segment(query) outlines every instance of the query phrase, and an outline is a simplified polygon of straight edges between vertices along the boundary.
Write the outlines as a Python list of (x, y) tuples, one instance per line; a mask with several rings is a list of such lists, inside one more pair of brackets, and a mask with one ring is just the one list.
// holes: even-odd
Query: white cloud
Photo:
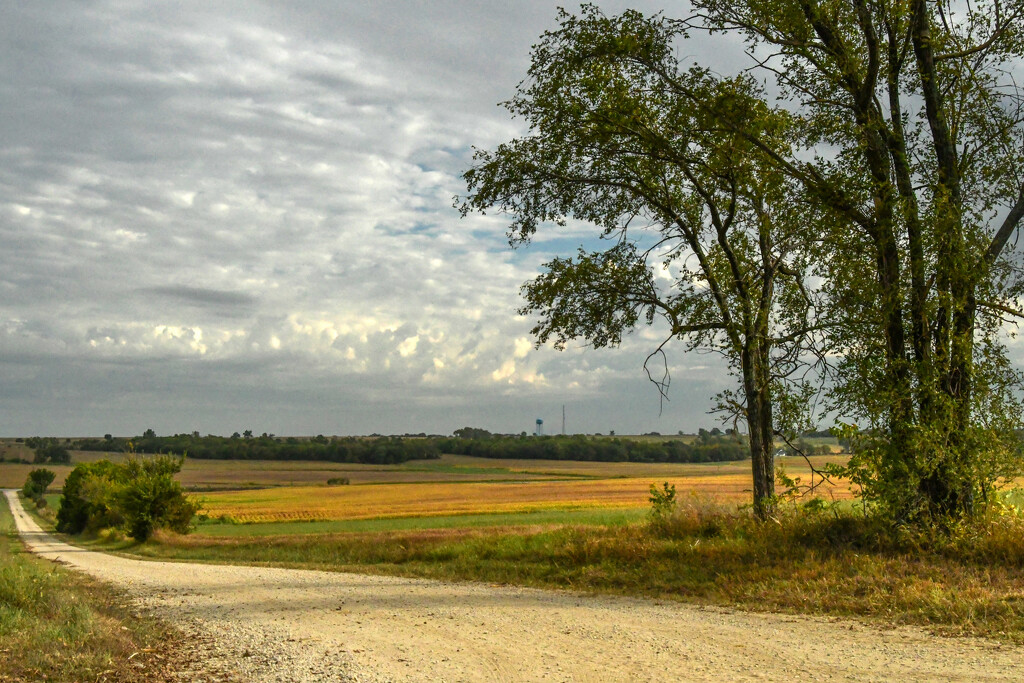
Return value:
[[(0, 429), (10, 434), (198, 429), (226, 433), (246, 427), (279, 433), (449, 430), (467, 423), (512, 430), (545, 401), (585, 403), (589, 431), (613, 418), (650, 428), (658, 409), (640, 368), (651, 338), (637, 334), (618, 352), (532, 350), (529, 321), (517, 316), (518, 288), (565, 238), (584, 239), (591, 231), (579, 222), (558, 233), (544, 231), (534, 251), (509, 252), (502, 216), (458, 217), (451, 198), (465, 189), (458, 174), (470, 165), (471, 146), (490, 147), (522, 130), (495, 103), (508, 97), (526, 70), (529, 47), (554, 20), (555, 8), (545, 3), (436, 3), (75, 3), (17, 3), (0, 26), (0, 89), (8, 95), (0, 132), (0, 364)], [(676, 412), (690, 419), (705, 409), (701, 400)]]

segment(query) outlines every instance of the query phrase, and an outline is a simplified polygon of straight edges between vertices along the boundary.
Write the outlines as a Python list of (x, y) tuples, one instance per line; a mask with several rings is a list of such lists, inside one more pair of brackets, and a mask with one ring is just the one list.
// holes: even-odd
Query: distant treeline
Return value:
[(434, 439), (390, 437), (361, 438), (351, 437), (316, 437), (311, 439), (285, 438), (268, 435), (247, 438), (239, 436), (225, 437), (211, 435), (185, 434), (162, 437), (147, 431), (143, 436), (134, 438), (106, 437), (102, 439), (82, 439), (71, 445), (74, 450), (113, 452), (131, 451), (148, 454), (183, 454), (196, 459), (253, 460), (304, 460), (375, 464), (397, 464), (410, 460), (439, 458), (442, 452)]
[(577, 436), (541, 436), (493, 437), (478, 439), (455, 438), (443, 440), (443, 452), (487, 458), (565, 460), (613, 462), (645, 462), (696, 463), (740, 460), (749, 457), (749, 448), (735, 437), (714, 437), (689, 443), (679, 439), (655, 440)]
[(749, 456), (746, 445), (733, 436), (711, 437), (703, 436), (691, 444), (679, 439), (653, 440), (581, 436), (512, 436), (491, 434), (485, 430), (458, 429), (454, 437), (415, 437), (375, 436), (366, 438), (317, 436), (313, 438), (262, 436), (200, 436), (195, 433), (161, 437), (148, 430), (141, 437), (129, 438), (111, 437), (77, 440), (71, 446), (73, 450), (157, 454), (183, 454), (198, 459), (253, 460), (304, 460), (375, 464), (397, 464), (411, 460), (434, 459), (445, 453), (468, 455), (487, 458), (567, 460), (615, 462), (661, 462), (684, 463), (740, 460)]

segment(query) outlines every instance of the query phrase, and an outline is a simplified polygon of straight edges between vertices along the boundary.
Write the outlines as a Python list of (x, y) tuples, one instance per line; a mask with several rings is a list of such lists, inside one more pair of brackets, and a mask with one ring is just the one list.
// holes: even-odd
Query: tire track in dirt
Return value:
[(193, 634), (217, 642), (210, 655), (218, 665), (231, 664), (246, 681), (654, 681), (1018, 681), (1024, 668), (1024, 649), (974, 638), (939, 638), (915, 628), (880, 629), (847, 620), (743, 612), (626, 598), (584, 596), (563, 592), (314, 571), (134, 560), (80, 549), (46, 535), (24, 511), (13, 491), (6, 491), (19, 531), (34, 552), (129, 590), (141, 607)]

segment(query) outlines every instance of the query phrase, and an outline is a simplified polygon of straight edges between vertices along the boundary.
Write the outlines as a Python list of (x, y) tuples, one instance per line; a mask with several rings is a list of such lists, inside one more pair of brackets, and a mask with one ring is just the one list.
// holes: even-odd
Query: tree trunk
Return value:
[(766, 354), (748, 348), (743, 350), (741, 360), (746, 403), (746, 412), (752, 468), (753, 488), (753, 505), (756, 517), (763, 522), (775, 513), (775, 490), (773, 413)]

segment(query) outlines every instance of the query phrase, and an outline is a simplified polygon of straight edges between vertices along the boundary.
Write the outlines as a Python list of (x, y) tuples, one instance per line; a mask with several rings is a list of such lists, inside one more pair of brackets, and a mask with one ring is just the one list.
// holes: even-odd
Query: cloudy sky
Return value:
[[(530, 45), (554, 23), (557, 3), (538, 0), (339, 2), (47, 2), (3, 2), (0, 19), (0, 435), (172, 433), (186, 431), (221, 434), (248, 429), (283, 434), (447, 433), (466, 425), (519, 433), (543, 417), (549, 432), (560, 431), (564, 403), (570, 432), (673, 432), (714, 424), (707, 412), (713, 391), (729, 383), (714, 356), (671, 353), (672, 393), (660, 416), (658, 395), (641, 368), (654, 336), (640, 332), (615, 351), (532, 349), (529, 320), (517, 317), (518, 287), (554, 254), (571, 252), (583, 233), (546, 234), (529, 250), (510, 251), (501, 217), (460, 217), (452, 206), (474, 146), (489, 148), (524, 131), (496, 103), (509, 97), (528, 66)], [(661, 4), (632, 2), (640, 10), (655, 11)], [(606, 2), (605, 9), (619, 12), (627, 3)]]

